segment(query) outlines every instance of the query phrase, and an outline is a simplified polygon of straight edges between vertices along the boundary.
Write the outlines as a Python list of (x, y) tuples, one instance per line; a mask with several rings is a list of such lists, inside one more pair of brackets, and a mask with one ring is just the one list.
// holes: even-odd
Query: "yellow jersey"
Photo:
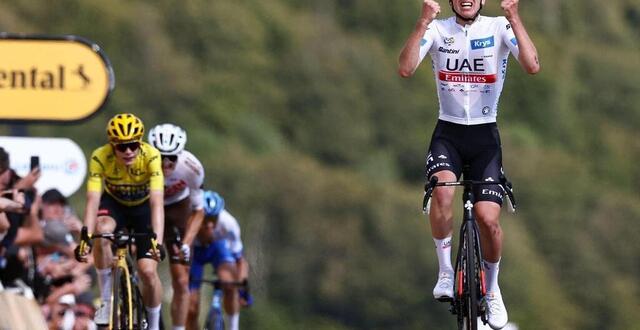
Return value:
[(164, 181), (162, 169), (162, 163), (159, 151), (147, 143), (141, 141), (139, 152), (132, 165), (128, 166), (118, 162), (112, 146), (107, 144), (94, 150), (89, 161), (89, 175), (87, 183), (87, 190), (94, 192), (102, 192), (104, 181), (104, 187), (106, 192), (119, 202), (127, 206), (133, 206), (141, 204), (149, 198), (151, 190), (164, 191)]

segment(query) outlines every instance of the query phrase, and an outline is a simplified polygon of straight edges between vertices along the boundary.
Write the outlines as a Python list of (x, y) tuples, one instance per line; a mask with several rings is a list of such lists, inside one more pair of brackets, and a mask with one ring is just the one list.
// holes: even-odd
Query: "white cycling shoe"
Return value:
[(507, 324), (508, 320), (508, 316), (507, 311), (502, 298), (500, 291), (495, 292), (488, 292), (486, 295), (486, 300), (488, 309), (487, 312), (488, 323), (492, 329), (500, 329), (504, 328)]
[(94, 320), (95, 324), (101, 326), (105, 326), (109, 324), (109, 320), (111, 315), (111, 309), (109, 305), (110, 304), (105, 304), (103, 303), (96, 311), (94, 316)]
[(436, 300), (447, 300), (453, 298), (453, 286), (454, 276), (453, 272), (439, 272), (438, 280), (433, 290), (433, 295)]

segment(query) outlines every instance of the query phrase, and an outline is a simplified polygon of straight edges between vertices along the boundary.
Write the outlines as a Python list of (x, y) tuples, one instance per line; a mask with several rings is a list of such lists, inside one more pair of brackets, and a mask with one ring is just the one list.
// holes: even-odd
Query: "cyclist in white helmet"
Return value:
[[(454, 181), (460, 177), (463, 165), (469, 166), (471, 180), (497, 181), (502, 174), (502, 150), (496, 122), (498, 101), (506, 74), (508, 55), (512, 53), (526, 73), (535, 74), (540, 70), (536, 48), (528, 35), (518, 11), (518, 0), (501, 0), (504, 17), (489, 17), (478, 15), (486, 0), (448, 0), (456, 16), (438, 20), (434, 19), (440, 12), (440, 5), (434, 0), (424, 0), (420, 16), (399, 57), (399, 74), (403, 77), (410, 77), (427, 54), (431, 56), (439, 102), (439, 120), (433, 134), (427, 157), (426, 172), (428, 178), (435, 175), (441, 181)], [(498, 221), (504, 192), (497, 186), (484, 186), (474, 190), (475, 202), (474, 210), (479, 225), (487, 286), (488, 320), (491, 328), (500, 329), (506, 325), (508, 318), (498, 283), (498, 272), (502, 249), (502, 230)], [(451, 241), (453, 226), (452, 200), (454, 196), (453, 187), (439, 187), (434, 190), (429, 218), (439, 263), (438, 281), (433, 291), (434, 297), (440, 299), (453, 296), (453, 268), (451, 264)]]
[[(165, 232), (164, 240), (167, 244), (170, 260), (170, 271), (172, 279), (173, 295), (171, 306), (171, 313), (174, 330), (185, 330), (189, 296), (188, 284), (189, 276), (189, 262), (191, 251), (191, 245), (204, 218), (203, 195), (202, 185), (204, 180), (204, 170), (199, 160), (191, 153), (184, 149), (187, 141), (187, 134), (181, 127), (168, 123), (155, 126), (149, 131), (149, 143), (160, 151), (164, 178)], [(180, 245), (174, 244), (181, 240)]]

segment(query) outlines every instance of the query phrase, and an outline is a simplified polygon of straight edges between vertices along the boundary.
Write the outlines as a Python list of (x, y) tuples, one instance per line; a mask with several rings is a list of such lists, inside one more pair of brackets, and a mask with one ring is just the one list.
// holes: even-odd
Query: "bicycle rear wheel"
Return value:
[(112, 305), (112, 312), (110, 329), (119, 330), (134, 330), (133, 323), (133, 300), (131, 283), (127, 268), (116, 267), (114, 271), (113, 278)]

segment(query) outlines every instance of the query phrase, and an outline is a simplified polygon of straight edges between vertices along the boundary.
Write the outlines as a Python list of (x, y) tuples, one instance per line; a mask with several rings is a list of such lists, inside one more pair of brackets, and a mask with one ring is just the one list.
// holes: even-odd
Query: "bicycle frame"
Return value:
[[(425, 186), (425, 195), (423, 201), (423, 212), (428, 212), (431, 195), (434, 189), (439, 186), (444, 187), (463, 186), (463, 219), (460, 230), (460, 241), (455, 264), (454, 297), (450, 299), (451, 303), (450, 311), (457, 316), (459, 329), (477, 330), (477, 319), (479, 315), (483, 323), (487, 324), (486, 288), (485, 275), (482, 263), (482, 253), (480, 241), (479, 229), (475, 219), (474, 211), (474, 204), (473, 187), (480, 185), (499, 185), (507, 195), (512, 211), (515, 212), (515, 200), (511, 183), (502, 175), (499, 182), (485, 181), (462, 180), (453, 182), (439, 182), (437, 177), (433, 176)], [(463, 175), (465, 179), (468, 175), (466, 168)]]
[[(108, 328), (110, 330), (119, 330), (119, 317), (125, 317), (126, 322), (125, 329), (129, 330), (146, 328), (146, 319), (145, 310), (142, 305), (142, 301), (140, 292), (137, 286), (137, 278), (135, 268), (129, 254), (129, 248), (134, 241), (135, 237), (147, 237), (151, 234), (126, 234), (122, 232), (117, 233), (99, 234), (92, 235), (91, 239), (109, 239), (116, 248), (112, 270), (112, 287), (110, 303), (112, 307), (112, 314)], [(118, 291), (124, 284), (124, 300), (120, 303)], [(125, 315), (119, 314), (118, 306), (122, 303), (125, 307)]]

